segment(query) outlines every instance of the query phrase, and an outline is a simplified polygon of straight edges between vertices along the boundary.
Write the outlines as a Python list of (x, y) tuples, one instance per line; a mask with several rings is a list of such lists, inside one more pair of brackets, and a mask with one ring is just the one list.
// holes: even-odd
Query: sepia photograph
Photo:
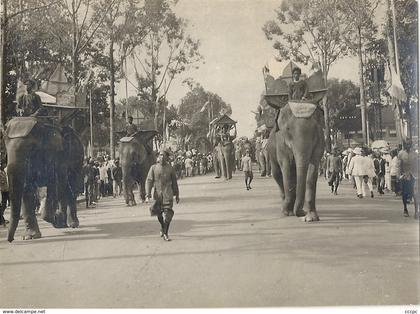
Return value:
[(419, 94), (418, 0), (0, 0), (0, 194), (0, 314), (177, 312), (294, 313), (386, 313), (417, 314), (420, 309)]

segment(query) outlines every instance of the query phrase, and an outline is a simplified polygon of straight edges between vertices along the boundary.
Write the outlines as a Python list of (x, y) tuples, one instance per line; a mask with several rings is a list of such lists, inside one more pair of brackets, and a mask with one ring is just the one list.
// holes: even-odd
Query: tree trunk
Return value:
[[(325, 126), (324, 130), (325, 144), (325, 150), (327, 151), (331, 151), (331, 145), (330, 130), (329, 111), (327, 99), (327, 94), (326, 92), (322, 100), (324, 113), (324, 122)], [(326, 71), (323, 71), (324, 80), (326, 88), (328, 86), (327, 75)]]
[(114, 124), (115, 102), (115, 66), (114, 61), (113, 50), (114, 42), (113, 35), (111, 35), (110, 49), (109, 53), (110, 59), (110, 110), (110, 151), (111, 159), (115, 159), (115, 154), (114, 133)]
[(365, 146), (368, 142), (367, 139), (366, 118), (366, 110), (365, 95), (365, 91), (363, 73), (363, 66), (362, 49), (362, 45), (361, 30), (359, 26), (358, 31), (358, 48), (359, 68), (359, 72), (360, 94), (360, 106), (361, 110), (362, 128), (363, 143)]

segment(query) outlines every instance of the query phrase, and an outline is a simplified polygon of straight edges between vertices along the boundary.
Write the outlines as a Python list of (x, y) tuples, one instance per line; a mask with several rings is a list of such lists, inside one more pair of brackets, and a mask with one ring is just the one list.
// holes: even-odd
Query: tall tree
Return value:
[[(10, 105), (14, 99), (14, 95), (16, 86), (16, 73), (19, 73), (24, 65), (25, 57), (38, 55), (29, 53), (23, 49), (22, 41), (35, 38), (32, 36), (25, 36), (28, 31), (31, 32), (34, 27), (28, 27), (24, 29), (22, 25), (28, 18), (34, 21), (33, 16), (37, 13), (45, 14), (45, 10), (55, 5), (58, 1), (26, 1), (22, 0), (18, 2), (14, 1), (2, 0), (1, 5), (0, 28), (1, 38), (0, 61), (1, 59), (0, 70), (0, 125), (3, 126), (6, 120), (7, 116), (10, 116)], [(32, 41), (27, 50), (37, 51), (34, 46), (39, 47), (36, 41)]]
[[(348, 49), (341, 37), (341, 32), (347, 27), (343, 22), (339, 0), (284, 0), (276, 11), (278, 19), (269, 21), (264, 25), (263, 30), (268, 40), (274, 41), (273, 47), (278, 51), (278, 60), (287, 59), (291, 59), (299, 63), (307, 64), (310, 62), (319, 64), (323, 72), (325, 85), (327, 85), (328, 74), (332, 64), (342, 56), (346, 54)], [(331, 148), (328, 110), (328, 104), (325, 97), (323, 101), (324, 109), (326, 146), (328, 150)]]
[(332, 137), (336, 138), (337, 131), (340, 130), (343, 123), (340, 119), (340, 116), (344, 113), (355, 109), (360, 99), (360, 91), (359, 87), (349, 80), (329, 79), (328, 82), (328, 104), (331, 127), (333, 131)]
[[(94, 63), (97, 63), (107, 70), (110, 84), (110, 119), (109, 123), (110, 127), (110, 144), (111, 158), (115, 157), (114, 130), (115, 102), (115, 84), (117, 73), (122, 73), (122, 66), (128, 49), (133, 49), (132, 44), (137, 41), (129, 40), (135, 37), (139, 38), (141, 34), (138, 33), (137, 21), (140, 8), (136, 0), (122, 0), (116, 2), (105, 14), (102, 25), (98, 28), (98, 35), (102, 40), (94, 42), (96, 47)], [(95, 5), (96, 10), (106, 6), (108, 2), (107, 0), (100, 0)], [(119, 45), (121, 47), (119, 55), (116, 55), (115, 47)], [(108, 51), (102, 57), (103, 51)]]
[(362, 130), (364, 144), (368, 144), (368, 135), (366, 125), (366, 98), (365, 91), (364, 68), (363, 56), (366, 45), (374, 39), (374, 36), (377, 31), (377, 28), (373, 20), (374, 15), (381, 0), (356, 0), (352, 1), (340, 0), (340, 9), (342, 12), (343, 22), (349, 26), (342, 34), (342, 36), (346, 42), (348, 47), (352, 53), (358, 57), (359, 65), (360, 107), (361, 105)]
[(232, 113), (231, 106), (224, 101), (221, 97), (216, 94), (206, 91), (201, 85), (197, 85), (182, 98), (179, 106), (178, 113), (180, 119), (188, 124), (194, 138), (196, 138), (207, 135), (210, 120), (219, 116), (221, 111), (229, 115)]
[(184, 19), (177, 17), (173, 10), (172, 3), (168, 0), (145, 0), (144, 13), (148, 30), (145, 38), (143, 44), (134, 50), (134, 64), (138, 84), (139, 96), (151, 109), (154, 115), (154, 123), (156, 130), (158, 127), (158, 117), (162, 114), (166, 96), (174, 79), (181, 73), (196, 65), (202, 58), (198, 50), (199, 46), (199, 41), (193, 39), (187, 34), (186, 29), (187, 23)]

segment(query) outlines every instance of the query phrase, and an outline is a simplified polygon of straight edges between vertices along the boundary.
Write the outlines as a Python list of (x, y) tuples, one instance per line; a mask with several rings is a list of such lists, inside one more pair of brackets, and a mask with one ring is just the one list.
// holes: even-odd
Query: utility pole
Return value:
[(1, 24), (1, 40), (0, 57), (1, 61), (0, 68), (0, 129), (3, 129), (6, 121), (6, 117), (5, 115), (6, 111), (5, 104), (5, 85), (6, 63), (6, 45), (7, 25), (8, 21), (7, 20), (7, 0), (2, 0), (2, 10), (0, 22)]
[(125, 54), (124, 74), (125, 78), (125, 93), (126, 98), (125, 115), (125, 119), (128, 124), (128, 86), (127, 69), (127, 55)]
[(90, 152), (90, 156), (94, 157), (93, 156), (93, 121), (92, 103), (92, 89), (90, 89), (89, 105), (90, 113), (90, 144), (91, 142), (90, 148), (91, 148)]
[[(397, 46), (394, 46), (394, 42), (396, 44), (396, 37), (393, 42), (391, 38), (391, 27), (393, 28), (393, 32), (395, 38), (396, 35), (395, 27), (391, 26), (390, 17), (392, 15), (392, 19), (395, 15), (395, 10), (391, 10), (391, 4), (393, 5), (393, 2), (391, 3), (390, 0), (387, 0), (387, 13), (386, 17), (387, 33), (388, 48), (389, 58), (391, 69), (397, 69), (397, 75), (399, 75), (399, 70), (398, 59), (396, 58), (396, 54)], [(400, 107), (399, 100), (392, 98), (392, 102), (394, 109), (394, 116), (396, 128), (397, 138), (401, 144), (403, 140), (402, 120), (400, 112)], [(392, 23), (393, 24), (396, 22), (393, 20)], [(391, 12), (394, 11), (393, 14)], [(391, 79), (394, 80), (394, 78)]]

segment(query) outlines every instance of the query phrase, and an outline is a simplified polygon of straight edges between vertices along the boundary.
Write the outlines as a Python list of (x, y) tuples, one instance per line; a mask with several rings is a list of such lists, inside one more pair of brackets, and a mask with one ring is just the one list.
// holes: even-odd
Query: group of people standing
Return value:
[(122, 169), (119, 162), (119, 159), (112, 160), (107, 156), (103, 156), (95, 160), (90, 157), (86, 159), (83, 169), (84, 185), (84, 191), (86, 203), (86, 207), (95, 206), (97, 202), (100, 198), (110, 196), (116, 197), (122, 194)]
[(337, 195), (338, 187), (342, 179), (346, 178), (352, 181), (358, 198), (363, 198), (368, 196), (374, 199), (374, 185), (376, 185), (378, 195), (384, 194), (386, 190), (392, 191), (397, 196), (401, 196), (403, 204), (403, 216), (408, 217), (409, 215), (407, 205), (412, 198), (414, 205), (414, 214), (415, 218), (419, 218), (419, 206), (417, 196), (418, 187), (417, 184), (417, 168), (418, 154), (412, 150), (412, 141), (406, 140), (400, 150), (392, 150), (388, 153), (384, 153), (366, 148), (357, 147), (343, 155), (335, 148), (332, 154), (328, 155), (320, 169), (325, 172), (325, 175), (331, 188), (331, 192)]

